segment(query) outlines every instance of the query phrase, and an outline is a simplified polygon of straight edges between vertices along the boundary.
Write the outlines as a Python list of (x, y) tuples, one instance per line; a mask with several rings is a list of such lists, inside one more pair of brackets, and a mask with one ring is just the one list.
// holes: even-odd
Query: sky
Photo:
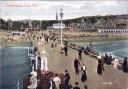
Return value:
[(58, 14), (58, 19), (60, 17), (59, 12), (60, 14), (60, 8), (62, 8), (64, 14), (63, 19), (71, 19), (83, 16), (87, 16), (104, 15), (113, 15), (124, 14), (128, 14), (128, 1), (122, 1), (116, 0), (110, 1), (100, 1), (102, 0), (94, 1), (95, 0), (89, 1), (55, 1), (37, 1), (39, 0), (33, 1), (17, 1), (11, 0), (13, 1), (0, 1), (0, 18), (6, 19), (6, 20), (10, 18), (12, 20), (16, 20), (29, 19), (31, 18), (33, 20), (55, 20), (56, 18), (56, 11)]

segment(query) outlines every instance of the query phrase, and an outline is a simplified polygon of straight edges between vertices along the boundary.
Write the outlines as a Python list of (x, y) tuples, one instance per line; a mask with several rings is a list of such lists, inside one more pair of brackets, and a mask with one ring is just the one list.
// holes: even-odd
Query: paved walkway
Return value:
[[(84, 55), (83, 53), (82, 57), (82, 61), (80, 62), (85, 62), (87, 69), (87, 74), (88, 78), (87, 81), (88, 89), (128, 89), (128, 73), (124, 73), (121, 71), (113, 69), (111, 66), (105, 65), (105, 70), (102, 75), (98, 75), (96, 71), (97, 65), (97, 60), (94, 58), (87, 55)], [(60, 46), (58, 45), (59, 46), (55, 48), (53, 52), (50, 46), (50, 44), (45, 44), (44, 47), (46, 51), (46, 52), (49, 56), (48, 60), (48, 64), (49, 70), (59, 73), (64, 73), (64, 71), (66, 68), (69, 72), (71, 77), (70, 84), (74, 86), (74, 84), (77, 80), (79, 83), (79, 85), (81, 89), (85, 89), (83, 87), (83, 85), (80, 80), (80, 75), (75, 75), (75, 71), (73, 65), (73, 61), (76, 56), (77, 58), (77, 51), (70, 48), (69, 48), (68, 52), (68, 56), (64, 56), (64, 54), (60, 54)], [(40, 50), (41, 50), (40, 46), (39, 49)]]

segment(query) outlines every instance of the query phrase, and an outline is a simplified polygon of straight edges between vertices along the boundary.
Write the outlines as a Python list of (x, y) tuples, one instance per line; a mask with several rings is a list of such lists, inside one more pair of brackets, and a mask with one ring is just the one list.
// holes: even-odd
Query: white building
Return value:
[(128, 35), (128, 28), (124, 29), (98, 29), (98, 33), (103, 34), (118, 35)]

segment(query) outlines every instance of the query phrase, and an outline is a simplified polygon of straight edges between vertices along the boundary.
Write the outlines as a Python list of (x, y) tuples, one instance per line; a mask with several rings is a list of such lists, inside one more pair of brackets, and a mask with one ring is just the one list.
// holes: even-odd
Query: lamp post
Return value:
[(62, 39), (63, 35), (62, 37), (62, 33), (63, 27), (62, 29), (62, 24), (63, 12), (62, 8), (60, 9), (60, 13), (61, 25), (61, 30), (60, 28), (61, 32), (61, 48), (63, 46)]

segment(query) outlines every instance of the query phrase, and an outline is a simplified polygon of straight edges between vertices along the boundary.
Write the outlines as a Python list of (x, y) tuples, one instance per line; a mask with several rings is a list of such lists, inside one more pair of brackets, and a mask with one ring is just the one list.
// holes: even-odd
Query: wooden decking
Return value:
[[(82, 60), (80, 60), (81, 65), (84, 62), (86, 66), (87, 70), (87, 76), (88, 78), (86, 82), (88, 86), (88, 89), (126, 89), (128, 88), (127, 84), (128, 78), (128, 73), (124, 73), (121, 71), (117, 69), (113, 69), (112, 66), (108, 65), (105, 65), (105, 70), (102, 75), (98, 75), (96, 71), (97, 67), (97, 61), (95, 57), (92, 57), (88, 55), (82, 54)], [(75, 74), (75, 71), (73, 66), (73, 62), (75, 57), (78, 57), (78, 51), (77, 51), (73, 49), (69, 48), (68, 52), (68, 56), (63, 55), (65, 54), (60, 54), (60, 47), (59, 43), (55, 49), (54, 47), (54, 52), (51, 48), (50, 43), (47, 43), (43, 45), (45, 50), (48, 55), (48, 66), (49, 70), (55, 73), (64, 74), (64, 70), (67, 69), (71, 77), (70, 81), (70, 85), (74, 86), (75, 82), (79, 82), (79, 85), (81, 89), (85, 89), (83, 88), (84, 84), (83, 84), (80, 79), (81, 77), (81, 73), (78, 75)], [(41, 51), (42, 45), (41, 47), (40, 45), (38, 49), (40, 50), (41, 53)], [(36, 43), (35, 45), (37, 45)]]

